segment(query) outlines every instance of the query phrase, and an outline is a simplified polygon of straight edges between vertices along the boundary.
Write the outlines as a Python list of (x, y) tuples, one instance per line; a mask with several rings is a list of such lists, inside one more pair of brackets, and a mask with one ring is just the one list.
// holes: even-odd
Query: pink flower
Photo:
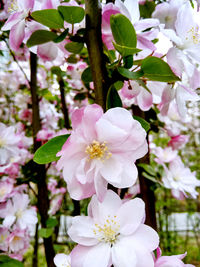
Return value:
[(180, 148), (188, 142), (189, 138), (190, 137), (186, 135), (182, 135), (178, 134), (180, 135), (172, 136), (171, 139), (168, 144), (170, 146), (174, 149), (178, 149)]
[(162, 179), (163, 183), (166, 188), (172, 189), (173, 196), (178, 199), (183, 199), (183, 196), (188, 197), (188, 195), (192, 197), (192, 198), (196, 198), (198, 194), (198, 192), (194, 189), (198, 186), (200, 186), (200, 180), (198, 180), (195, 176), (195, 172), (191, 172), (189, 168), (185, 167), (183, 163), (180, 158), (181, 157), (176, 157), (174, 160), (169, 163), (169, 168), (165, 167), (164, 166), (165, 172), (165, 173)]
[(107, 192), (103, 202), (99, 202), (96, 196), (93, 196), (88, 208), (88, 216), (77, 216), (73, 218), (72, 225), (69, 230), (68, 233), (72, 240), (80, 244), (74, 248), (71, 253), (72, 267), (108, 267), (112, 264), (116, 267), (125, 267), (129, 266), (142, 267), (154, 267), (154, 261), (151, 252), (158, 247), (159, 239), (158, 234), (151, 228), (143, 223), (145, 215), (145, 207), (144, 203), (141, 199), (137, 198), (127, 201), (124, 203), (117, 194), (110, 190)]
[(8, 245), (7, 238), (8, 237), (10, 233), (9, 234), (8, 228), (4, 227), (1, 227), (0, 225), (0, 250), (5, 251), (9, 250), (8, 249)]
[(9, 182), (9, 180), (5, 181), (0, 181), (0, 202), (3, 202), (7, 200), (7, 198), (9, 198), (13, 190), (13, 183)]
[(59, 253), (61, 254), (57, 254), (54, 258), (54, 262), (56, 266), (57, 267), (70, 267), (71, 265), (71, 260), (70, 255), (67, 255), (63, 253)]
[(3, 32), (4, 31), (10, 30), (9, 41), (10, 46), (12, 50), (17, 51), (19, 48), (24, 39), (25, 35), (25, 30), (26, 18), (28, 17), (29, 11), (33, 8), (34, 4), (34, 0), (8, 0), (8, 10), (11, 14), (10, 16), (2, 28)]
[(25, 252), (29, 245), (29, 237), (26, 230), (22, 230), (18, 228), (17, 228), (8, 236), (7, 240), (9, 247), (10, 251), (14, 253), (20, 253), (20, 254)]
[(155, 267), (173, 267), (171, 266), (178, 267), (195, 267), (194, 265), (188, 264), (184, 264), (182, 260), (186, 255), (187, 253), (182, 254), (178, 255), (166, 256), (161, 256), (161, 251), (159, 247), (157, 250), (157, 259), (155, 261)]
[(109, 183), (118, 188), (124, 188), (132, 186), (135, 182), (137, 178), (137, 169), (134, 163), (137, 159), (143, 157), (147, 152), (146, 132), (141, 126), (139, 122), (133, 119), (131, 115), (126, 109), (120, 108), (109, 109), (104, 115), (101, 106), (94, 104), (81, 109), (75, 110), (72, 116), (72, 123), (73, 131), (61, 150), (57, 155), (61, 157), (57, 164), (59, 170), (63, 169), (63, 176), (67, 183), (69, 192), (71, 197), (78, 200), (89, 197), (96, 192), (99, 200), (103, 200), (106, 192), (107, 184)]
[(31, 230), (35, 225), (37, 222), (37, 215), (36, 211), (33, 207), (29, 208), (28, 205), (30, 200), (27, 194), (21, 194), (17, 192), (16, 193), (13, 197), (12, 200), (8, 200), (5, 207), (1, 209), (0, 218), (4, 218), (3, 222), (3, 226), (7, 227), (11, 227), (16, 222), (16, 226), (22, 229), (26, 229), (27, 227)]

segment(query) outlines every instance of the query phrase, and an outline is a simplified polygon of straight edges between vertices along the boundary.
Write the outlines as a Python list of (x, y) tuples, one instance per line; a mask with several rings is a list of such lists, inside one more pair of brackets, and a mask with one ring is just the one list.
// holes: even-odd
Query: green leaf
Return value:
[(24, 267), (24, 264), (21, 262), (15, 259), (13, 259), (9, 257), (6, 255), (0, 255), (0, 267)]
[(65, 46), (65, 49), (69, 51), (70, 53), (74, 53), (76, 54), (80, 53), (83, 48), (84, 44), (83, 43), (75, 42), (69, 42), (71, 43), (67, 43)]
[(44, 238), (48, 238), (49, 237), (53, 234), (54, 230), (54, 228), (42, 228), (40, 229), (39, 230), (39, 236)]
[(106, 103), (106, 108), (107, 110), (111, 108), (118, 107), (122, 107), (122, 102), (117, 90), (116, 89), (114, 85), (111, 85), (108, 91)]
[(93, 81), (92, 76), (91, 70), (90, 67), (86, 68), (82, 73), (81, 78), (83, 82), (88, 83), (92, 82)]
[(124, 47), (131, 48), (136, 48), (137, 40), (137, 38), (135, 30), (132, 24), (129, 19), (125, 16), (121, 14), (117, 14), (115, 15), (111, 15), (110, 20), (110, 24), (113, 36), (115, 41), (117, 45)]
[(143, 163), (139, 163), (137, 166), (141, 167), (148, 173), (153, 176), (156, 176), (156, 172), (152, 166), (148, 164)]
[(122, 81), (118, 81), (114, 83), (114, 87), (115, 87), (117, 91), (121, 89), (123, 87), (124, 83)]
[(148, 132), (150, 128), (150, 124), (145, 120), (142, 118), (138, 116), (135, 116), (134, 114), (133, 118), (139, 122), (146, 132)]
[(118, 67), (117, 69), (120, 74), (124, 77), (128, 79), (134, 80), (138, 80), (139, 78), (143, 76), (143, 72), (139, 71), (135, 72), (133, 72), (127, 69), (122, 67)]
[(44, 9), (46, 10), (35, 11), (31, 13), (31, 15), (35, 20), (44, 25), (50, 28), (55, 29), (63, 28), (64, 26), (64, 21), (62, 17), (59, 12), (55, 9)]
[(148, 57), (143, 60), (141, 65), (141, 69), (143, 72), (144, 73), (144, 77), (148, 78), (148, 79), (153, 81), (170, 82), (180, 81), (180, 80), (172, 71), (169, 65), (161, 59), (157, 57), (153, 57), (152, 55), (152, 57)]
[(46, 43), (50, 41), (52, 41), (57, 38), (57, 37), (56, 33), (45, 30), (38, 30), (34, 32), (33, 33), (28, 40), (26, 44), (28, 46), (26, 47), (30, 47), (41, 44)]
[(142, 172), (142, 175), (146, 178), (150, 180), (155, 183), (158, 183), (162, 185), (159, 181), (154, 178), (156, 177), (152, 177), (152, 176), (147, 174), (146, 172)]
[(83, 19), (85, 15), (85, 12), (83, 8), (78, 6), (60, 6), (59, 5), (58, 10), (63, 16), (65, 21), (71, 24), (80, 23)]
[(58, 225), (58, 220), (55, 218), (48, 218), (48, 220), (46, 222), (46, 227), (49, 228), (53, 228)]
[(113, 44), (116, 50), (123, 56), (127, 56), (132, 55), (141, 51), (140, 49), (128, 47), (127, 46), (123, 46), (113, 42)]
[(62, 32), (59, 36), (56, 36), (58, 37), (54, 40), (52, 40), (56, 43), (62, 42), (66, 37), (68, 35), (69, 29), (68, 28)]
[(53, 138), (46, 143), (42, 146), (36, 151), (33, 159), (36, 163), (41, 164), (46, 164), (55, 161), (59, 159), (56, 155), (61, 149), (64, 144), (70, 135), (68, 134), (66, 135), (61, 135)]

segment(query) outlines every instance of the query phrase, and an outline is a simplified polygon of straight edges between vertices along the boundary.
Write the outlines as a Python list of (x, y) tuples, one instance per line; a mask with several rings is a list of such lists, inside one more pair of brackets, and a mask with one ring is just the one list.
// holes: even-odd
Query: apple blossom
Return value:
[(174, 197), (179, 198), (179, 196), (182, 200), (183, 195), (186, 197), (191, 196), (189, 197), (196, 198), (198, 194), (198, 193), (195, 189), (195, 187), (200, 186), (200, 180), (198, 180), (195, 176), (195, 172), (191, 172), (189, 168), (185, 167), (183, 163), (180, 158), (179, 156), (169, 163), (169, 167), (164, 166), (165, 173), (162, 178), (165, 187), (173, 190), (172, 192)]
[(28, 206), (30, 201), (27, 194), (21, 194), (17, 192), (12, 198), (7, 201), (6, 206), (1, 209), (0, 217), (5, 219), (3, 221), (3, 226), (8, 227), (10, 227), (15, 223), (17, 227), (21, 228), (23, 230), (27, 228), (32, 229), (32, 228), (37, 222), (37, 215), (36, 211), (33, 207), (29, 208)]
[(145, 215), (145, 207), (144, 202), (138, 198), (128, 200), (124, 204), (117, 194), (110, 190), (107, 192), (103, 202), (99, 202), (96, 195), (93, 196), (88, 208), (88, 216), (77, 216), (72, 219), (72, 225), (69, 229), (68, 233), (72, 240), (79, 244), (71, 251), (71, 263), (73, 267), (107, 267), (113, 265), (119, 267), (133, 266), (138, 267), (154, 267), (154, 261), (151, 252), (158, 247), (159, 239), (158, 234), (151, 228), (143, 223)]
[(12, 50), (17, 51), (22, 43), (25, 36), (25, 31), (26, 19), (28, 16), (31, 9), (33, 8), (35, 0), (8, 0), (7, 3), (7, 11), (11, 14), (5, 24), (2, 28), (3, 32), (4, 31), (10, 30), (9, 41), (10, 46)]
[(71, 260), (70, 255), (67, 255), (63, 253), (59, 253), (61, 254), (57, 254), (54, 258), (54, 262), (56, 266), (57, 267), (71, 267)]
[(73, 199), (81, 199), (89, 197), (96, 192), (100, 200), (103, 200), (106, 192), (107, 184), (109, 183), (116, 187), (121, 188), (129, 187), (133, 185), (137, 178), (137, 169), (134, 163), (137, 159), (143, 157), (147, 152), (146, 133), (138, 121), (134, 120), (131, 115), (126, 109), (120, 108), (115, 108), (109, 109), (104, 115), (101, 106), (95, 104), (76, 110), (72, 115), (72, 124), (73, 130), (71, 135), (63, 146), (61, 151), (57, 155), (61, 157), (57, 163), (58, 170), (63, 169), (63, 175), (68, 187), (68, 191)]
[(161, 251), (159, 247), (157, 250), (157, 259), (155, 259), (155, 266), (153, 267), (170, 267), (174, 266), (179, 267), (195, 267), (194, 265), (188, 264), (184, 264), (182, 260), (186, 255), (187, 253), (182, 254), (178, 255), (166, 256), (161, 256)]

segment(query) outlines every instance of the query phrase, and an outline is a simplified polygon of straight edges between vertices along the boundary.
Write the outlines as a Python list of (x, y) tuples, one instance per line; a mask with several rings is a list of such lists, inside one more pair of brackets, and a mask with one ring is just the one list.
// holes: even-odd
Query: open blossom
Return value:
[(188, 264), (184, 264), (182, 260), (186, 255), (187, 253), (182, 254), (178, 255), (166, 256), (161, 256), (161, 251), (159, 247), (157, 250), (157, 259), (155, 259), (155, 267), (174, 267), (172, 266), (181, 267), (195, 267), (194, 265)]
[(56, 266), (57, 267), (71, 267), (71, 260), (70, 255), (67, 255), (63, 253), (59, 253), (61, 254), (57, 254), (54, 258), (54, 262)]
[(29, 245), (29, 236), (26, 229), (22, 230), (20, 228), (16, 228), (8, 237), (7, 240), (9, 248), (9, 250), (13, 253), (18, 253), (23, 254), (25, 252)]
[[(156, 19), (140, 19), (140, 13), (138, 0), (124, 0), (126, 1), (115, 0), (115, 4), (109, 3), (104, 6), (102, 10), (102, 38), (108, 49), (113, 49), (113, 43), (112, 45), (113, 38), (110, 26), (110, 16), (116, 14), (121, 13), (127, 17), (132, 23), (136, 31), (137, 35), (137, 46), (139, 49), (143, 49), (147, 50), (147, 54), (152, 51), (156, 49), (155, 45), (150, 41), (156, 38), (157, 38), (158, 30), (154, 28), (152, 27), (156, 27), (159, 25), (159, 21)], [(154, 29), (148, 30), (151, 28), (153, 28)]]
[(131, 266), (140, 267), (154, 267), (154, 262), (152, 254), (152, 251), (157, 248), (159, 241), (158, 234), (150, 227), (144, 224), (145, 210), (144, 202), (138, 198), (124, 202), (120, 198), (117, 194), (110, 190), (107, 192), (103, 202), (99, 202), (95, 194), (93, 197), (88, 207), (88, 216), (77, 216), (73, 218), (72, 225), (69, 230), (68, 233), (72, 240), (80, 244), (74, 248), (71, 253), (72, 267), (107, 267), (113, 265), (116, 267), (127, 267)]
[(177, 157), (177, 158), (170, 162), (169, 164), (169, 168), (168, 169), (165, 165), (165, 173), (162, 179), (163, 183), (166, 188), (172, 189), (172, 193), (175, 198), (179, 199), (183, 199), (183, 197), (188, 197), (188, 195), (192, 197), (192, 198), (196, 198), (198, 194), (198, 192), (194, 189), (198, 186), (200, 186), (200, 180), (198, 180), (195, 176), (195, 172), (191, 172), (189, 168), (185, 167), (183, 163), (179, 157)]
[(33, 208), (28, 207), (29, 203), (29, 198), (27, 194), (24, 194), (16, 193), (12, 198), (7, 201), (6, 206), (1, 209), (0, 212), (0, 217), (5, 219), (3, 221), (3, 226), (7, 227), (11, 227), (16, 222), (16, 226), (23, 230), (27, 228), (27, 227), (31, 230), (33, 226), (37, 223), (37, 214), (35, 209)]
[(25, 35), (25, 31), (26, 19), (28, 17), (29, 11), (33, 8), (34, 4), (34, 0), (8, 0), (7, 3), (7, 11), (11, 14), (5, 24), (2, 28), (3, 32), (4, 31), (10, 30), (9, 41), (10, 46), (12, 50), (17, 51), (19, 48), (24, 39)]
[(100, 200), (104, 199), (108, 183), (118, 188), (124, 188), (132, 186), (135, 182), (137, 178), (137, 169), (134, 163), (137, 159), (143, 157), (147, 152), (146, 132), (141, 126), (139, 122), (133, 119), (131, 115), (126, 109), (120, 108), (109, 109), (104, 115), (101, 106), (94, 104), (74, 111), (72, 118), (72, 124), (73, 130), (71, 135), (63, 146), (61, 151), (56, 155), (61, 156), (57, 164), (59, 170), (63, 169), (63, 176), (67, 183), (68, 189), (71, 197), (78, 200), (89, 197), (96, 192)]

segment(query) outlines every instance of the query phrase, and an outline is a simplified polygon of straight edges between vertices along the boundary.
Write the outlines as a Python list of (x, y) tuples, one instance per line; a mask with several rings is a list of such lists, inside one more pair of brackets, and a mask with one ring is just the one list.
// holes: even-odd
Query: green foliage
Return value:
[(66, 29), (58, 36), (57, 37), (57, 38), (53, 40), (55, 43), (58, 43), (63, 41), (66, 37), (68, 35), (69, 29), (68, 28)]
[(83, 20), (85, 13), (84, 9), (82, 7), (76, 6), (59, 6), (58, 9), (58, 11), (62, 14), (65, 21), (71, 24), (79, 23)]
[(139, 122), (146, 132), (148, 132), (150, 128), (150, 124), (145, 120), (142, 118), (138, 116), (135, 116), (134, 114), (133, 118)]
[(122, 76), (128, 79), (135, 80), (137, 80), (143, 76), (143, 73), (141, 71), (133, 72), (123, 67), (118, 67), (117, 70)]
[(54, 230), (54, 228), (41, 228), (41, 230), (40, 228), (38, 232), (40, 237), (44, 238), (48, 238), (49, 237), (53, 234)]
[(34, 32), (33, 33), (28, 40), (26, 44), (28, 46), (26, 47), (31, 47), (37, 45), (43, 44), (48, 42), (51, 41), (55, 40), (57, 38), (57, 34), (56, 33), (45, 30), (38, 30)]
[(11, 258), (5, 255), (0, 255), (0, 267), (22, 267), (24, 266), (23, 263), (17, 260)]
[(88, 68), (87, 68), (82, 72), (81, 79), (84, 83), (89, 83), (93, 81), (92, 76), (91, 70), (89, 66)]
[(143, 60), (141, 65), (141, 69), (143, 72), (144, 73), (144, 77), (148, 78), (148, 79), (153, 81), (168, 82), (175, 82), (180, 80), (172, 71), (168, 64), (161, 59), (157, 57), (155, 57), (151, 56), (153, 57), (148, 57)]
[(140, 10), (140, 16), (143, 18), (150, 18), (152, 14), (155, 9), (156, 5), (154, 1), (146, 1), (145, 4), (139, 6)]
[(76, 54), (80, 53), (83, 48), (84, 44), (79, 42), (70, 42), (65, 45), (65, 49), (71, 53), (75, 53)]
[(121, 14), (117, 14), (115, 15), (111, 15), (110, 20), (110, 24), (113, 36), (116, 43), (112, 43), (116, 49), (122, 56), (126, 56), (131, 55), (140, 51), (140, 50), (136, 48), (137, 40), (137, 38), (135, 30), (132, 24), (127, 17)]
[(68, 133), (67, 135), (63, 135), (55, 137), (50, 140), (42, 146), (36, 151), (33, 159), (36, 163), (41, 164), (47, 164), (51, 162), (55, 161), (59, 159), (56, 155), (61, 149), (63, 145), (66, 141), (70, 135)]
[(54, 9), (44, 9), (46, 10), (35, 11), (31, 13), (31, 16), (38, 22), (52, 29), (59, 29), (64, 27), (64, 21), (62, 17), (58, 11)]
[(106, 109), (108, 109), (116, 107), (122, 107), (122, 102), (120, 97), (114, 85), (111, 85), (108, 91), (106, 103)]
[(115, 43), (113, 43), (114, 46), (117, 51), (123, 56), (127, 56), (135, 54), (141, 51), (140, 49), (123, 46)]
[(50, 217), (52, 218), (48, 218), (48, 221), (47, 219), (46, 224), (47, 228), (53, 228), (58, 225), (58, 220), (56, 218)]

